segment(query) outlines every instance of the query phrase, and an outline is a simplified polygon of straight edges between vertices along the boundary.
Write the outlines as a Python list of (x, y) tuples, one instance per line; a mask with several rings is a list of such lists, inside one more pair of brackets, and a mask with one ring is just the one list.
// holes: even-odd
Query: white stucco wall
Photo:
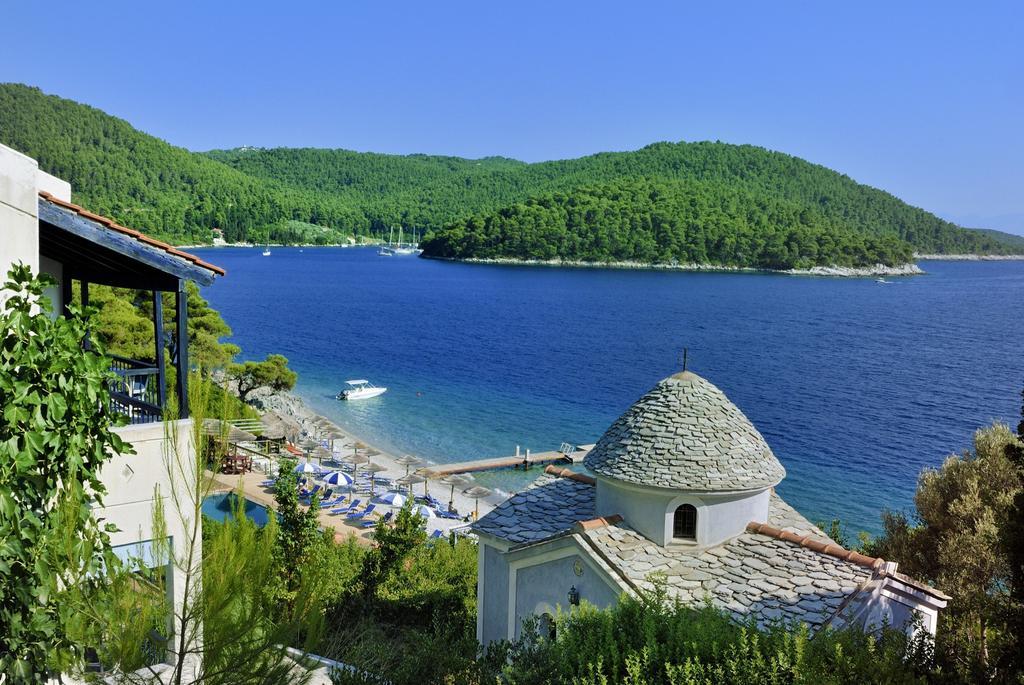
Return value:
[(513, 639), (520, 636), (523, 622), (528, 616), (549, 613), (554, 617), (560, 608), (563, 612), (570, 609), (568, 594), (573, 586), (579, 592), (581, 600), (603, 609), (617, 602), (620, 590), (578, 545), (573, 537), (567, 536), (542, 544), (506, 554), (509, 570), (508, 617), (502, 637)]
[[(598, 476), (596, 490), (596, 513), (601, 516), (620, 514), (637, 531), (658, 544), (691, 544), (702, 547), (713, 546), (744, 532), (748, 523), (752, 521), (767, 522), (770, 493), (768, 489), (743, 493), (724, 494), (700, 492), (693, 493), (634, 485)], [(686, 502), (697, 508), (697, 540), (692, 543), (683, 543), (672, 539), (672, 526), (675, 509)]]
[(51, 276), (56, 282), (56, 284), (49, 286), (45, 289), (45, 294), (50, 300), (52, 308), (51, 311), (54, 317), (61, 315), (64, 303), (62, 293), (62, 285), (64, 278), (64, 271), (63, 264), (54, 260), (44, 256), (39, 256), (39, 272)]
[(478, 553), (478, 587), (477, 606), (478, 616), (477, 637), (479, 644), (486, 645), (494, 641), (507, 638), (508, 610), (508, 587), (509, 569), (504, 553), (481, 538)]
[[(116, 456), (103, 467), (101, 479), (107, 488), (103, 508), (95, 510), (95, 515), (116, 525), (120, 531), (111, 536), (112, 544), (116, 546), (150, 542), (154, 537), (153, 524), (154, 491), (158, 485), (164, 508), (164, 517), (175, 557), (186, 553), (194, 519), (189, 496), (194, 490), (195, 468), (195, 453), (191, 438), (191, 419), (167, 425), (159, 422), (117, 428), (117, 433), (135, 449), (136, 454)], [(176, 567), (170, 575), (176, 613), (182, 610), (185, 573)], [(172, 496), (176, 488), (185, 511), (176, 510)], [(196, 530), (201, 545), (201, 516)]]
[(36, 161), (8, 147), (0, 145), (0, 276), (5, 276), (12, 264), (20, 261), (29, 265), (35, 274), (39, 269), (38, 208), (37, 182), (38, 168)]

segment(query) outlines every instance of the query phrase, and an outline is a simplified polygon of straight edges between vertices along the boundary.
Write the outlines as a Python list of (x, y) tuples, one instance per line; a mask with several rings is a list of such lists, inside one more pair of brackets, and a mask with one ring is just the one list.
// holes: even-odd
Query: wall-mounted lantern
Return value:
[(580, 602), (580, 594), (574, 585), (573, 585), (569, 591), (568, 596), (568, 601), (571, 606), (579, 606)]

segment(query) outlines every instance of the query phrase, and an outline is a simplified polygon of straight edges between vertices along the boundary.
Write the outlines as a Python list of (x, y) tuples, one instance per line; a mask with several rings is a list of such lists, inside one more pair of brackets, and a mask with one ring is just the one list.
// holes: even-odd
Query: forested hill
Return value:
[[(99, 110), (22, 85), (0, 83), (0, 141), (39, 160), (41, 168), (71, 181), (76, 201), (130, 225), (179, 243), (210, 242), (212, 228), (221, 228), (229, 241), (300, 240), (330, 241), (344, 235), (383, 235), (391, 225), (442, 235), (454, 246), (449, 228), (465, 225), (469, 217), (482, 218), (555, 193), (592, 192), (595, 187), (645, 180), (699, 186), (708, 196), (744, 197), (753, 230), (759, 230), (771, 207), (800, 208), (809, 218), (801, 224), (876, 236), (900, 236), (917, 251), (931, 253), (998, 253), (1010, 250), (997, 236), (965, 231), (882, 191), (856, 183), (848, 177), (791, 156), (751, 146), (716, 143), (658, 143), (633, 152), (603, 153), (583, 158), (529, 164), (500, 157), (471, 160), (454, 157), (360, 153), (342, 150), (249, 148), (198, 153), (175, 147)], [(623, 205), (622, 226), (638, 222)], [(704, 222), (699, 229), (714, 232), (718, 227)]]
[(912, 258), (912, 246), (894, 235), (875, 235), (852, 229), (844, 222), (804, 204), (751, 191), (740, 186), (703, 181), (641, 178), (547, 194), (490, 214), (468, 218), (430, 235), (424, 243), (425, 256), (461, 259), (465, 258), (714, 265), (785, 269), (835, 265), (857, 267), (906, 264)]
[(392, 156), (336, 150), (282, 149), (252, 149), (211, 152), (212, 156), (242, 171), (295, 188), (315, 187), (326, 193), (336, 193), (361, 206), (374, 221), (433, 229), (459, 222), (472, 215), (493, 212), (545, 193), (571, 190), (597, 183), (643, 178), (698, 181), (716, 188), (743, 189), (766, 202), (784, 201), (797, 204), (848, 229), (878, 236), (900, 236), (920, 252), (999, 252), (1008, 249), (998, 238), (970, 233), (923, 210), (910, 206), (888, 193), (853, 181), (848, 177), (795, 157), (753, 146), (700, 142), (696, 143), (656, 143), (634, 152), (603, 153), (576, 159), (524, 164), (500, 158), (481, 160), (420, 156)]
[(283, 226), (289, 219), (345, 229), (347, 233), (370, 230), (364, 214), (334, 196), (284, 186), (240, 172), (205, 156), (172, 145), (135, 129), (127, 122), (77, 102), (41, 93), (39, 89), (17, 84), (0, 84), (0, 142), (37, 159), (42, 169), (71, 182), (74, 201), (131, 226), (177, 243), (210, 243), (212, 228), (221, 228), (228, 240), (263, 239), (268, 227)]

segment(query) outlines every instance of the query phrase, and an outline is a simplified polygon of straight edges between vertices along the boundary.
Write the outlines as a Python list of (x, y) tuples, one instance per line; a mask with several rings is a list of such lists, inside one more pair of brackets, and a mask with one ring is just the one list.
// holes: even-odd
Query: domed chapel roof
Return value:
[(785, 476), (785, 470), (758, 431), (742, 412), (716, 386), (694, 373), (684, 371), (664, 379), (636, 402), (607, 430), (584, 460), (585, 467), (598, 475), (645, 486), (696, 491), (725, 491), (758, 489), (777, 485)]

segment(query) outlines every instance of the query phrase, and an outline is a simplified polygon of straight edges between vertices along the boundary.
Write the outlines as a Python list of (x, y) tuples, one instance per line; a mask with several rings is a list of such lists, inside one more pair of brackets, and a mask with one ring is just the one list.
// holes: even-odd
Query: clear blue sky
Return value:
[(10, 2), (0, 11), (0, 80), (23, 82), (106, 110), (157, 136), (193, 150), (245, 145), (333, 147), (395, 153), (422, 152), (468, 156), (503, 155), (531, 161), (637, 148), (657, 140), (717, 140), (755, 144), (791, 153), (836, 169), (949, 218), (1024, 232), (1024, 2), (849, 2), (652, 3), (548, 2), (291, 2), (118, 3)]

